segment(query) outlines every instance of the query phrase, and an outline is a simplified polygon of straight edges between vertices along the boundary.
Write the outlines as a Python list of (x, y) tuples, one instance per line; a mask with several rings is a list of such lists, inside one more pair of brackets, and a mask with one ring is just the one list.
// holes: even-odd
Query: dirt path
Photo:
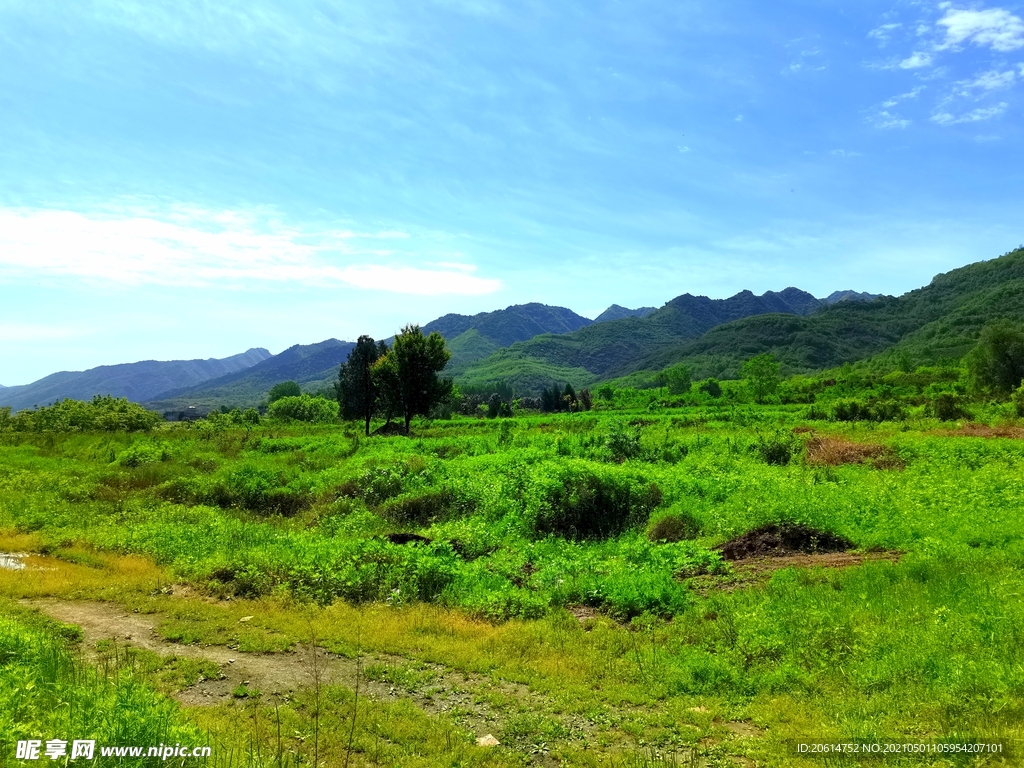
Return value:
[[(298, 644), (293, 651), (277, 653), (251, 653), (215, 646), (187, 645), (166, 641), (155, 630), (161, 619), (159, 614), (132, 613), (108, 603), (40, 599), (21, 601), (60, 622), (79, 626), (84, 636), (84, 651), (94, 662), (100, 658), (96, 643), (106, 640), (147, 650), (165, 657), (172, 656), (207, 660), (220, 668), (219, 679), (205, 679), (175, 694), (177, 701), (189, 706), (210, 706), (229, 701), (240, 684), (259, 691), (271, 701), (313, 684), (314, 654), (312, 647)], [(372, 699), (387, 701), (409, 699), (430, 715), (447, 714), (478, 737), (490, 734), (501, 734), (507, 716), (517, 713), (500, 711), (486, 701), (487, 694), (496, 692), (515, 699), (532, 711), (548, 711), (551, 703), (522, 685), (456, 672), (438, 664), (416, 664), (416, 668), (427, 681), (412, 691), (360, 675), (360, 691)], [(366, 654), (358, 661), (317, 649), (315, 662), (319, 667), (323, 684), (337, 684), (353, 688), (356, 682), (357, 670), (380, 664), (401, 668), (411, 665), (406, 658)], [(574, 720), (564, 723), (569, 733), (578, 739), (594, 729), (588, 722)]]

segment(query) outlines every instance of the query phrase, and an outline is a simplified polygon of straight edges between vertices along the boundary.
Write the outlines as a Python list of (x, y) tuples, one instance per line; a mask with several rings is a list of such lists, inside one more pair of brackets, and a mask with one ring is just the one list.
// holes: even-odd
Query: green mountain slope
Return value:
[(1001, 318), (1024, 323), (1024, 249), (1018, 249), (999, 258), (969, 265), (935, 277), (929, 285), (896, 298), (884, 297), (871, 301), (840, 301), (808, 317), (778, 316), (750, 317), (715, 328), (699, 339), (677, 344), (625, 364), (610, 373), (618, 377), (637, 371), (653, 371), (683, 360), (691, 365), (696, 376), (734, 377), (745, 358), (770, 351), (782, 361), (784, 373), (806, 372), (871, 358), (874, 365), (891, 368), (898, 361), (914, 365), (935, 363), (942, 359), (959, 359), (975, 345), (979, 332), (986, 323)]
[(647, 317), (632, 317), (592, 324), (569, 334), (555, 335), (547, 334), (510, 346), (455, 372), (457, 380), (470, 386), (482, 386), (503, 378), (521, 391), (534, 391), (554, 380), (565, 381), (581, 386), (612, 375), (655, 353), (672, 347), (682, 341), (696, 338), (717, 325), (752, 315), (782, 312), (804, 315), (819, 309), (823, 303), (806, 292), (793, 288), (780, 292), (769, 292), (759, 297), (746, 290), (727, 299), (714, 299), (686, 294), (678, 297)]
[(48, 404), (60, 399), (90, 400), (97, 394), (124, 397), (136, 402), (148, 400), (168, 389), (194, 386), (215, 378), (244, 371), (272, 356), (266, 349), (254, 348), (240, 354), (221, 359), (174, 361), (147, 361), (98, 367), (79, 372), (58, 372), (26, 385), (3, 388), (0, 392), (0, 406), (10, 406), (15, 410)]
[(257, 364), (249, 369), (213, 379), (196, 386), (167, 391), (153, 398), (146, 406), (157, 411), (177, 411), (195, 405), (204, 409), (224, 405), (244, 407), (258, 404), (265, 399), (271, 387), (278, 382), (294, 380), (307, 389), (317, 389), (326, 376), (332, 381), (336, 377), (338, 368), (355, 345), (351, 342), (330, 339), (316, 344), (294, 346)]

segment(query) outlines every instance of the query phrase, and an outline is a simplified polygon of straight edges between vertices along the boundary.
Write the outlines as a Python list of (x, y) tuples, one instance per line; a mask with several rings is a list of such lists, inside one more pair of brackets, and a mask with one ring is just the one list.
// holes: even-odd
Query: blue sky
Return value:
[(330, 337), (389, 336), (407, 321), (423, 323), (448, 312), (476, 313), (532, 300), (561, 305), (592, 317), (612, 303), (657, 306), (684, 292), (718, 297), (797, 286), (820, 296), (843, 288), (898, 294), (927, 283), (934, 274), (1001, 254), (1023, 242), (1024, 7), (1021, 3), (624, 1), (506, 3), (499, 0), (345, 3), (328, 0), (81, 0), (0, 0), (0, 385), (23, 384), (52, 372), (143, 359), (221, 357), (261, 345), (273, 351)]

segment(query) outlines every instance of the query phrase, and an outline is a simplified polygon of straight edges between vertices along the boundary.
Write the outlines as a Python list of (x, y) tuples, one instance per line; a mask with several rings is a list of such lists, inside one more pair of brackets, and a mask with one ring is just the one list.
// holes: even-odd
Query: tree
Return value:
[(365, 420), (365, 433), (369, 436), (371, 419), (377, 408), (380, 391), (373, 377), (373, 365), (389, 351), (384, 341), (376, 342), (371, 337), (364, 335), (357, 340), (356, 345), (340, 368), (336, 390), (342, 418), (351, 420), (359, 418)]
[(976, 393), (1005, 397), (1011, 394), (1024, 381), (1024, 331), (1019, 327), (1007, 321), (996, 321), (985, 326), (980, 335), (978, 344), (967, 357), (968, 373), (971, 387)]
[(392, 396), (396, 397), (404, 420), (405, 431), (407, 435), (414, 415), (426, 415), (433, 406), (441, 402), (451, 395), (453, 388), (452, 379), (441, 379), (438, 374), (445, 368), (451, 356), (441, 335), (435, 331), (425, 337), (418, 325), (410, 325), (403, 328), (400, 334), (396, 336), (392, 348), (378, 363), (383, 382), (396, 390)]
[(701, 383), (698, 388), (698, 391), (707, 395), (713, 398), (718, 398), (722, 396), (723, 392), (720, 383), (715, 378), (709, 378)]
[(772, 353), (765, 353), (751, 358), (744, 363), (741, 369), (741, 374), (747, 382), (756, 402), (760, 404), (768, 397), (775, 393), (781, 380), (779, 374), (780, 365)]
[(689, 367), (684, 364), (677, 364), (661, 372), (657, 377), (658, 383), (667, 386), (669, 393), (675, 395), (686, 394), (690, 392), (692, 381), (692, 373)]
[(299, 385), (294, 381), (288, 381), (275, 384), (270, 390), (268, 394), (268, 405), (284, 397), (296, 397), (302, 394)]
[(289, 396), (278, 399), (269, 407), (269, 415), (275, 418), (316, 423), (328, 423), (337, 419), (337, 407), (330, 399), (302, 394), (298, 396)]

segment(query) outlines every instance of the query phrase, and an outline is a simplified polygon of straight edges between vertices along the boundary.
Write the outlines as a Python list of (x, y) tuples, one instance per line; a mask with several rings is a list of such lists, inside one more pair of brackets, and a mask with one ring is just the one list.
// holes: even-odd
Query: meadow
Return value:
[[(416, 420), (411, 436), (364, 436), (352, 424), (233, 423), (227, 418), (168, 424), (137, 432), (0, 432), (0, 550), (31, 555), (20, 570), (0, 570), (3, 759), (15, 766), (14, 741), (66, 734), (118, 743), (212, 744), (206, 765), (486, 766), (979, 765), (1020, 764), (1011, 747), (1024, 731), (1024, 431), (1009, 406), (979, 406), (974, 421), (937, 421), (924, 406), (907, 406), (896, 420), (835, 421), (807, 404), (760, 405), (726, 402), (675, 406), (661, 389), (601, 399), (592, 412)], [(308, 681), (294, 690), (259, 690), (254, 682), (197, 705), (188, 692), (223, 673), (202, 648), (282, 659), (305, 649)], [(835, 534), (852, 542), (846, 558), (732, 561), (717, 546), (771, 524)], [(796, 753), (797, 741), (851, 741), (1002, 741), (1008, 750), (998, 755), (809, 756)], [(68, 605), (105, 605), (112, 615), (148, 617), (162, 653), (126, 641), (113, 649), (50, 617)], [(477, 746), (486, 733), (501, 745)]]

